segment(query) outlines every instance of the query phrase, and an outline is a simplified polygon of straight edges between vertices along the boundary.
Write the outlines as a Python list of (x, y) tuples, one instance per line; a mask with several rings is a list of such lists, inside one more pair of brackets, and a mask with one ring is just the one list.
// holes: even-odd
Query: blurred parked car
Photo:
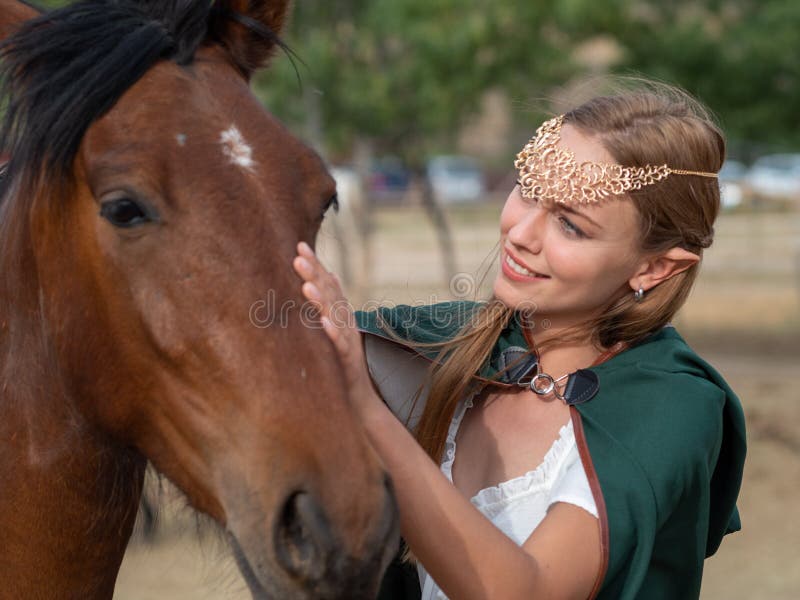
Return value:
[(743, 185), (747, 175), (747, 168), (743, 163), (730, 159), (725, 161), (719, 173), (719, 179), (721, 195), (721, 203), (723, 208), (727, 209), (734, 208), (741, 205), (744, 199), (744, 192)]
[(484, 200), (486, 188), (483, 174), (475, 161), (467, 157), (459, 156), (439, 156), (431, 159), (427, 165), (427, 174), (435, 199), (442, 204), (474, 202)]
[(755, 198), (769, 200), (800, 199), (800, 154), (775, 154), (764, 156), (755, 161), (747, 177), (747, 183)]
[(405, 197), (411, 182), (411, 175), (400, 159), (393, 157), (384, 157), (373, 162), (370, 168), (369, 187), (371, 196), (379, 201), (402, 201)]

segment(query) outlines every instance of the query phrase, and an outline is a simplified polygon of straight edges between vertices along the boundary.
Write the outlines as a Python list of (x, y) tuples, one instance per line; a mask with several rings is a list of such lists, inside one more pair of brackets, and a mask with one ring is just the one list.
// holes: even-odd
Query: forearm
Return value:
[(531, 599), (539, 586), (539, 569), (535, 559), (494, 526), (450, 483), (410, 434), (381, 404), (364, 416), (370, 440), (391, 474), (399, 501), (402, 533), (415, 555), (449, 597), (463, 599), (484, 598)]

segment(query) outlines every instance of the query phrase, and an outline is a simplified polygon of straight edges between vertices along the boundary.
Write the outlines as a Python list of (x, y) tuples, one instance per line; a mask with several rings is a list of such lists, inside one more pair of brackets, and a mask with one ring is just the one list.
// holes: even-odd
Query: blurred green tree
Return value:
[[(288, 60), (279, 60), (259, 77), (255, 87), (270, 109), (296, 128), (305, 125), (306, 137), (327, 157), (354, 163), (363, 181), (375, 155), (398, 155), (412, 172), (413, 184), (437, 231), (446, 283), (457, 270), (447, 220), (434, 200), (423, 170), (428, 155), (449, 150), (465, 121), (479, 110), (484, 93), (495, 88), (519, 90), (534, 83), (540, 95), (573, 72), (568, 39), (559, 33), (554, 3), (544, 0), (529, 0), (523, 3), (504, 0), (344, 0), (333, 3), (321, 0), (297, 1), (289, 29), (284, 35), (289, 45), (298, 49), (303, 61), (296, 74)], [(363, 247), (369, 246), (372, 219), (369, 210), (361, 210), (357, 220)], [(370, 273), (371, 253), (367, 249), (358, 272)]]
[(488, 3), (481, 0), (345, 0), (334, 3), (317, 0), (297, 1), (286, 38), (290, 46), (297, 49), (305, 64), (299, 66), (300, 85), (289, 61), (280, 60), (257, 80), (257, 89), (271, 109), (293, 124), (308, 124), (309, 135), (335, 155), (349, 156), (358, 141), (368, 141), (377, 153), (398, 154), (409, 164), (418, 168), (428, 153), (450, 146), (464, 121), (478, 111), (484, 91), (495, 88), (526, 89), (537, 87), (540, 94), (575, 71), (570, 59), (568, 40), (558, 34), (554, 3), (543, 0), (530, 0), (523, 3), (499, 0)]
[[(552, 2), (545, 0), (335, 0), (296, 0), (293, 19), (285, 37), (307, 66), (300, 64), (301, 88), (289, 61), (281, 59), (257, 81), (258, 92), (276, 113), (293, 125), (303, 124), (317, 144), (326, 146), (334, 156), (348, 156), (357, 137), (370, 140), (378, 152), (392, 152), (414, 162), (449, 145), (461, 125), (478, 109), (483, 90), (497, 88), (508, 91), (512, 98), (538, 98), (580, 72), (572, 51), (584, 41), (602, 35), (615, 39), (622, 51), (622, 58), (613, 68), (614, 72), (635, 73), (679, 84), (706, 102), (720, 117), (729, 136), (759, 148), (800, 146), (800, 63), (794, 57), (800, 41), (800, 2), (793, 0), (567, 0)], [(39, 0), (38, 4), (49, 8), (67, 4), (69, 0)]]
[(800, 3), (794, 0), (675, 0), (668, 2), (635, 2), (630, 0), (613, 32), (625, 50), (626, 58), (620, 67), (679, 84), (700, 98), (720, 116), (723, 127), (733, 141), (733, 151), (746, 158), (765, 150), (800, 146), (800, 113), (795, 109), (800, 103), (800, 63), (794, 58), (800, 43)]

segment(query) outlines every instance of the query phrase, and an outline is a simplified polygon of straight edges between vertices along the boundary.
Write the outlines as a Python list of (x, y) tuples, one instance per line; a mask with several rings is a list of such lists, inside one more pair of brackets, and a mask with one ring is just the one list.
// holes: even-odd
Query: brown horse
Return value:
[[(147, 460), (182, 489), (194, 507), (212, 516), (225, 530), (254, 598), (367, 598), (375, 595), (382, 570), (396, 547), (397, 514), (387, 477), (349, 408), (334, 349), (311, 318), (302, 319), (300, 285), (290, 266), (298, 240), (312, 242), (336, 189), (319, 158), (266, 113), (249, 90), (248, 79), (276, 47), (288, 0), (85, 0), (45, 15), (16, 0), (0, 0), (0, 55), (5, 103), (0, 148), (11, 156), (0, 195), (0, 599), (110, 598), (132, 528)], [(270, 294), (276, 316), (268, 327), (254, 327), (250, 307)]]

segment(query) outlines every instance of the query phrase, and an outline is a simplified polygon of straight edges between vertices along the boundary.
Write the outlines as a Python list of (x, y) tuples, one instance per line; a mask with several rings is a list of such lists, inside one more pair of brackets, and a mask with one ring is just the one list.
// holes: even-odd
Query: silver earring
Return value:
[(645, 293), (644, 289), (640, 286), (638, 290), (634, 292), (634, 298), (636, 302), (640, 302), (644, 299), (644, 295)]

